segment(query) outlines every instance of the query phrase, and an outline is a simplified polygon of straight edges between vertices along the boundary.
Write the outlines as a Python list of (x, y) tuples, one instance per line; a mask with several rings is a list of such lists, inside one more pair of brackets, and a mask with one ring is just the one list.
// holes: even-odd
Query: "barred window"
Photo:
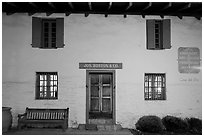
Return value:
[(58, 99), (58, 77), (57, 72), (36, 72), (36, 99)]
[(144, 96), (145, 100), (166, 100), (166, 85), (165, 74), (157, 73), (145, 73), (144, 82), (145, 82), (144, 85)]

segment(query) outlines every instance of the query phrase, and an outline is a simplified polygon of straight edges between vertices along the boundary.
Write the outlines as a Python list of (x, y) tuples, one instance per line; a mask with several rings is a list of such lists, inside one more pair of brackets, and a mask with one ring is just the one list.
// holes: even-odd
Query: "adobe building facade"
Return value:
[[(17, 126), (17, 114), (25, 112), (25, 107), (42, 108), (69, 108), (69, 127), (76, 127), (80, 124), (90, 123), (90, 117), (98, 117), (93, 113), (89, 113), (89, 110), (104, 110), (111, 111), (111, 116), (107, 115), (103, 117), (111, 117), (112, 122), (116, 124), (120, 124), (124, 127), (129, 128), (134, 128), (136, 122), (141, 116), (148, 115), (156, 115), (160, 117), (168, 115), (183, 117), (193, 117), (202, 118), (202, 72), (200, 60), (202, 56), (202, 21), (191, 17), (186, 17), (182, 18), (166, 16), (165, 19), (170, 19), (171, 45), (170, 49), (154, 50), (147, 49), (147, 19), (152, 19), (161, 20), (160, 16), (146, 16), (144, 19), (139, 16), (128, 16), (126, 19), (119, 15), (110, 15), (106, 18), (102, 15), (90, 15), (86, 17), (74, 14), (66, 17), (62, 14), (53, 14), (48, 17), (44, 14), (37, 13), (34, 17), (53, 18), (64, 18), (64, 47), (55, 49), (45, 49), (32, 47), (32, 17), (25, 14), (17, 13), (9, 16), (2, 14), (2, 106), (8, 106), (12, 108), (13, 122), (13, 126)], [(37, 77), (47, 75), (40, 72), (54, 72), (53, 77), (57, 76), (57, 99), (36, 99), (36, 82)], [(148, 100), (154, 95), (146, 94), (146, 83), (150, 88), (151, 78), (161, 82), (164, 94), (161, 99)], [(191, 56), (196, 58), (194, 62), (198, 62), (198, 66), (195, 73), (188, 70), (185, 74), (185, 68), (179, 67), (182, 63), (181, 55), (185, 55), (184, 60), (189, 61)], [(98, 92), (92, 94), (91, 89), (96, 88)], [(159, 96), (159, 88), (156, 95)]]

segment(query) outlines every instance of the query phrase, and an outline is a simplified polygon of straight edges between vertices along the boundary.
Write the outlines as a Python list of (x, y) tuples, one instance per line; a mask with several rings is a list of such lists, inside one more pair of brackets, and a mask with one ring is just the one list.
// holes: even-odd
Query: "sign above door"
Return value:
[(122, 63), (79, 63), (79, 69), (122, 69)]

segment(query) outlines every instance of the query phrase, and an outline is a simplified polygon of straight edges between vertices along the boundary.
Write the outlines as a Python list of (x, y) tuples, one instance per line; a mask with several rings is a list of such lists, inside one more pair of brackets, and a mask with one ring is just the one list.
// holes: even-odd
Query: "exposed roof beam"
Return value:
[(91, 2), (88, 2), (89, 8), (89, 10), (92, 10), (92, 6)]
[(108, 14), (105, 14), (105, 17), (108, 17)]
[(31, 16), (35, 14), (37, 12), (30, 12), (29, 11), (28, 16)]
[(163, 20), (164, 16), (164, 15), (160, 15), (160, 16)]
[(177, 11), (181, 11), (187, 9), (191, 7), (191, 3), (186, 4), (183, 8), (177, 10)]
[(180, 19), (182, 19), (184, 17), (181, 15), (176, 16)]
[(146, 15), (142, 14), (142, 18), (145, 18), (145, 16)]
[(172, 2), (170, 2), (160, 10), (165, 10), (171, 7), (172, 7)]
[(127, 18), (127, 14), (124, 14), (124, 18)]
[(46, 12), (46, 16), (49, 16), (54, 13), (52, 12)]
[(72, 13), (70, 12), (65, 12), (65, 15), (68, 16)]
[(73, 9), (74, 9), (74, 7), (72, 3), (73, 2), (68, 2), (69, 6)]
[(109, 5), (108, 10), (110, 10), (112, 5), (112, 2), (109, 2)]
[(33, 2), (29, 2), (30, 5), (37, 9), (40, 8)]
[(152, 6), (152, 2), (149, 2), (147, 6), (143, 8), (143, 11), (148, 9)]
[(84, 16), (87, 17), (89, 16), (89, 13), (85, 13)]
[(15, 6), (17, 5), (12, 2), (6, 2), (7, 4), (16, 8), (18, 8), (18, 6)]
[(201, 20), (201, 17), (199, 16), (195, 16), (196, 19)]
[(56, 8), (52, 2), (48, 2), (48, 5), (53, 8), (56, 9)]
[(6, 12), (6, 16), (7, 14), (8, 16), (14, 14), (16, 12)]
[(129, 3), (125, 10), (127, 10), (131, 8), (133, 4), (134, 3), (130, 2)]

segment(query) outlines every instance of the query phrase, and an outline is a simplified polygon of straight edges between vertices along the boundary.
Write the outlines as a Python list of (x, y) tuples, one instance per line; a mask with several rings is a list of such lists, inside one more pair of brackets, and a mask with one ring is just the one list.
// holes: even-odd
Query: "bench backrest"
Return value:
[(26, 118), (30, 120), (63, 120), (67, 118), (68, 120), (68, 114), (69, 108), (65, 109), (42, 109), (30, 108), (26, 108)]

